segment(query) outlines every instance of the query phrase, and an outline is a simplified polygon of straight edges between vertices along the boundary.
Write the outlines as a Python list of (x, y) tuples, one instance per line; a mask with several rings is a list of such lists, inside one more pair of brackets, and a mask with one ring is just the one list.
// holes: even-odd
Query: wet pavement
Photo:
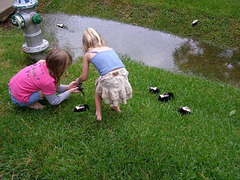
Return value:
[[(240, 87), (240, 51), (228, 48), (229, 49), (224, 49), (218, 46), (212, 46), (205, 43), (199, 43), (187, 38), (183, 38), (159, 31), (155, 31), (145, 28), (102, 19), (72, 15), (60, 14), (42, 14), (44, 20), (42, 24), (42, 28), (44, 36), (50, 43), (69, 51), (75, 60), (82, 56), (83, 56), (82, 37), (83, 33), (87, 27), (95, 28), (104, 38), (109, 46), (113, 47), (120, 55), (127, 55), (133, 60), (141, 62), (146, 65), (160, 68), (168, 70), (172, 72), (183, 73), (206, 77), (210, 79), (219, 80), (226, 83)], [(63, 28), (58, 27), (57, 24), (64, 24)]]

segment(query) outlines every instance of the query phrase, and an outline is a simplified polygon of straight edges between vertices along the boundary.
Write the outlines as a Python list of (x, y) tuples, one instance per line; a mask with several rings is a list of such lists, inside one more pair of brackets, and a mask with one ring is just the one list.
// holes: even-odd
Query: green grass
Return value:
[[(127, 105), (121, 106), (122, 114), (111, 111), (107, 105), (103, 104), (103, 121), (99, 123), (94, 118), (94, 81), (98, 74), (91, 64), (89, 78), (84, 84), (86, 99), (80, 94), (74, 94), (59, 106), (51, 106), (45, 101), (41, 102), (46, 105), (45, 109), (36, 111), (12, 105), (8, 93), (8, 83), (10, 78), (22, 68), (32, 63), (20, 49), (24, 39), (21, 31), (13, 29), (9, 31), (0, 27), (0, 40), (5, 43), (0, 43), (0, 158), (0, 176), (4, 179), (129, 179), (240, 179), (240, 160), (239, 155), (240, 151), (240, 89), (232, 86), (195, 77), (175, 74), (160, 69), (148, 67), (132, 61), (125, 57), (124, 62), (129, 72), (129, 79), (133, 88), (133, 98), (129, 100)], [(157, 102), (157, 96), (149, 93), (147, 88), (151, 85), (159, 87), (162, 93), (172, 91), (176, 98), (166, 103)], [(62, 79), (62, 83), (68, 83), (75, 79), (80, 74), (82, 65), (82, 58), (77, 63), (72, 65)], [(89, 104), (90, 111), (82, 113), (73, 113), (74, 107), (81, 103)], [(189, 115), (181, 116), (176, 110), (181, 106), (189, 106), (193, 112)]]
[[(157, 30), (166, 31), (166, 32), (181, 36), (195, 39), (199, 41), (204, 41), (210, 44), (216, 44), (224, 46), (228, 46), (240, 49), (239, 29), (240, 29), (240, 0), (216, 0), (212, 1), (206, 0), (186, 0), (182, 1), (178, 0), (173, 1), (171, 0), (117, 0), (112, 1), (110, 0), (94, 0), (89, 1), (81, 0), (39, 0), (39, 10), (46, 12), (63, 12), (69, 14), (74, 14), (86, 16), (92, 16), (114, 20), (136, 25), (138, 25)], [(199, 21), (198, 25), (194, 27), (190, 26), (194, 19), (198, 19)]]

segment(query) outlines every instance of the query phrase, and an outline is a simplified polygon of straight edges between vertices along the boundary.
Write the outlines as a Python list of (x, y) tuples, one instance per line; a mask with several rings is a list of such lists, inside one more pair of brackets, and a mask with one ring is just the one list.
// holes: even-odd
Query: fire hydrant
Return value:
[(38, 0), (15, 0), (12, 7), (17, 9), (16, 15), (15, 13), (12, 17), (12, 22), (18, 29), (22, 28), (24, 37), (26, 42), (22, 45), (22, 48), (23, 52), (27, 53), (32, 60), (37, 61), (43, 59), (45, 59), (46, 56), (45, 51), (49, 46), (48, 40), (42, 39), (41, 30), (39, 26), (42, 20), (41, 16), (37, 13), (36, 14), (35, 8), (38, 4)]

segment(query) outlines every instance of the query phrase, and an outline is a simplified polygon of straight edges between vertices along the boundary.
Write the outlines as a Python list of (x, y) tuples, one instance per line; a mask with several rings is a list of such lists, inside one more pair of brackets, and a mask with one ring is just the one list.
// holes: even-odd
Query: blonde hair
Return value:
[(84, 53), (85, 53), (91, 48), (99, 47), (103, 46), (107, 45), (106, 44), (103, 38), (102, 37), (95, 29), (91, 28), (87, 28), (84, 33), (83, 36), (82, 40), (83, 40)]
[(72, 63), (72, 59), (71, 55), (67, 52), (59, 48), (54, 48), (47, 54), (46, 58), (46, 62), (47, 68), (48, 68), (50, 72), (49, 72), (51, 76), (55, 79), (55, 84), (57, 88), (60, 84), (60, 79), (63, 74), (66, 70)]

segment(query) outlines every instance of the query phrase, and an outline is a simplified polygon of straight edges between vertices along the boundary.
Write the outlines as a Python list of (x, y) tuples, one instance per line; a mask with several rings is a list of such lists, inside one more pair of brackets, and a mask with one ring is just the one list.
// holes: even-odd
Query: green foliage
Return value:
[[(90, 74), (88, 79), (84, 84), (86, 99), (80, 94), (73, 94), (59, 106), (50, 106), (45, 99), (41, 103), (47, 106), (42, 110), (34, 110), (16, 107), (12, 104), (8, 94), (8, 83), (10, 78), (22, 68), (31, 63), (21, 51), (21, 46), (24, 41), (20, 31), (15, 30), (7, 31), (1, 29), (1, 40), (6, 43), (0, 43), (0, 88), (1, 92), (0, 99), (0, 175), (5, 179), (141, 179), (240, 179), (239, 167), (240, 161), (239, 157), (240, 121), (240, 89), (224, 84), (190, 76), (175, 74), (159, 69), (145, 66), (123, 57), (126, 67), (129, 72), (129, 77), (133, 90), (133, 98), (129, 100), (127, 105), (121, 105), (122, 113), (119, 114), (103, 103), (103, 122), (97, 122), (94, 115), (95, 111), (94, 102), (94, 82), (98, 74), (92, 65), (90, 69)], [(176, 98), (166, 103), (157, 102), (157, 95), (149, 94), (148, 86), (158, 86), (162, 92), (173, 92)], [(62, 83), (68, 83), (77, 78), (81, 72), (82, 58), (76, 63), (72, 65), (62, 79)], [(90, 105), (90, 111), (74, 114), (73, 110), (76, 105), (85, 103)], [(190, 115), (181, 116), (176, 110), (181, 106), (189, 106), (192, 111)]]

